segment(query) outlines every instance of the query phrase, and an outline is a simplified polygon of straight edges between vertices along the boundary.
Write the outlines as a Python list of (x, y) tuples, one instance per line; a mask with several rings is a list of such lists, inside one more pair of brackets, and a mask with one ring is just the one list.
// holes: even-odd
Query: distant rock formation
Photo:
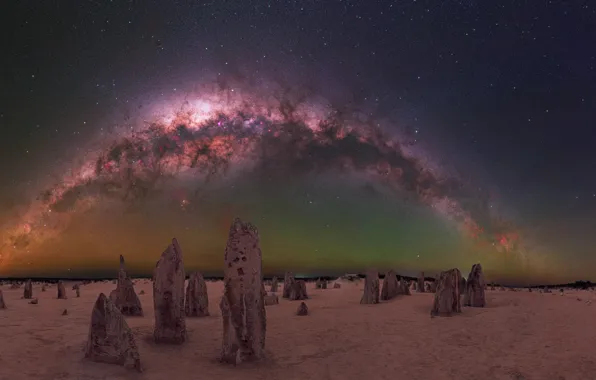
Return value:
[(425, 282), (425, 286), (424, 288), (426, 293), (431, 293), (431, 285), (429, 283)]
[(360, 304), (379, 304), (379, 281), (378, 272), (374, 271), (368, 271), (366, 275), (365, 283), (363, 293)]
[(465, 284), (464, 306), (477, 307), (486, 307), (485, 288), (485, 282), (481, 264), (474, 264), (471, 269), (469, 274), (467, 283), (461, 282)]
[(193, 272), (189, 277), (188, 284), (186, 289), (185, 306), (185, 313), (187, 317), (202, 317), (209, 316), (207, 287), (205, 280), (200, 272)]
[(46, 284), (43, 284), (41, 288), (41, 291), (44, 292), (46, 291)]
[(418, 278), (417, 277), (416, 291), (420, 293), (424, 293), (425, 291), (425, 285), (424, 276), (424, 272), (420, 272)]
[(434, 302), (431, 311), (431, 316), (450, 316), (454, 313), (461, 313), (460, 293), (459, 286), (461, 282), (461, 272), (456, 268), (440, 273), (439, 282), (437, 286), (437, 291), (434, 297)]
[(23, 298), (26, 299), (32, 299), (32, 293), (33, 295), (32, 286), (32, 282), (29, 278), (26, 283), (24, 287)]
[(60, 279), (57, 284), (57, 298), (60, 299), (67, 299), (66, 291), (63, 283)]
[(397, 278), (396, 274), (392, 269), (385, 274), (383, 281), (380, 299), (386, 301), (392, 299), (398, 295), (400, 291), (400, 284)]
[(301, 303), (298, 308), (296, 314), (299, 316), (307, 316), (308, 314), (308, 308), (305, 302), (301, 302)]
[(85, 357), (93, 361), (103, 363), (134, 367), (137, 371), (142, 372), (140, 358), (137, 346), (132, 332), (118, 308), (101, 292), (93, 308), (91, 318), (91, 323), (85, 350)]
[(7, 308), (3, 297), (3, 293), (1, 289), (0, 290), (0, 309), (5, 309)]
[(154, 340), (157, 343), (172, 344), (181, 344), (185, 342), (187, 338), (184, 301), (185, 293), (185, 272), (183, 260), (183, 254), (176, 238), (173, 238), (171, 243), (163, 252), (154, 270), (153, 279), (153, 292), (155, 319), (154, 334)]
[(307, 292), (306, 288), (306, 284), (304, 280), (294, 280), (293, 283), (290, 293), (290, 295), (289, 299), (294, 301), (295, 300), (305, 300), (309, 298)]
[(120, 254), (120, 260), (116, 290), (110, 293), (110, 299), (124, 316), (142, 316), (144, 315), (141, 303), (135, 291), (133, 282), (127, 272), (124, 257)]
[(417, 282), (413, 280), (410, 283), (410, 290), (415, 291), (417, 291)]
[(407, 281), (402, 277), (400, 280), (400, 289), (399, 294), (406, 295), (411, 295), (410, 288), (408, 285)]
[(77, 299), (78, 298), (80, 298), (80, 289), (78, 286), (75, 291)]
[(269, 294), (264, 296), (264, 300), (265, 306), (268, 306), (275, 305), (279, 304), (279, 300), (277, 295), (273, 293)]
[(273, 277), (271, 285), (271, 289), (270, 291), (274, 293), (278, 291), (278, 279), (277, 277)]
[(241, 362), (261, 359), (264, 355), (266, 332), (266, 318), (265, 303), (262, 291), (262, 256), (259, 233), (256, 227), (249, 223), (236, 218), (231, 225), (225, 251), (224, 264), (224, 294), (220, 303), (223, 322), (223, 336), (221, 361), (226, 363), (237, 364)]
[(283, 290), (282, 297), (285, 298), (289, 299), (290, 297), (291, 292), (294, 285), (295, 280), (293, 274), (290, 272), (286, 272), (284, 278), (284, 286)]

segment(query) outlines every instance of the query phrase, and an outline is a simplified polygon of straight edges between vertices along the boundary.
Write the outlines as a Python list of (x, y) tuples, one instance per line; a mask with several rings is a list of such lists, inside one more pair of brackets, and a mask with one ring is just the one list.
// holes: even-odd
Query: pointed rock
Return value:
[(226, 363), (237, 364), (241, 362), (261, 359), (264, 355), (266, 332), (266, 320), (265, 303), (262, 291), (262, 255), (258, 230), (251, 224), (237, 218), (232, 222), (225, 251), (224, 264), (224, 294), (221, 300), (220, 305), (223, 321), (223, 335), (221, 361)]
[(64, 309), (62, 313), (62, 316), (64, 316), (68, 315), (68, 310), (66, 309)]
[(271, 292), (275, 293), (276, 292), (278, 291), (278, 279), (277, 277), (273, 277), (271, 285)]
[(153, 285), (153, 293), (155, 316), (154, 337), (155, 343), (181, 344), (185, 342), (187, 338), (187, 334), (185, 320), (185, 308), (184, 303), (185, 291), (184, 287), (185, 283), (185, 274), (182, 251), (175, 237), (170, 244), (162, 254), (156, 265), (153, 276), (154, 280)]
[(103, 363), (134, 367), (137, 371), (141, 372), (140, 358), (137, 346), (132, 332), (118, 308), (101, 292), (93, 308), (91, 316), (91, 323), (85, 350), (85, 357), (93, 361)]
[(60, 280), (59, 279), (57, 286), (57, 298), (60, 299), (67, 299), (65, 287), (62, 281)]
[(305, 302), (301, 302), (301, 303), (298, 308), (296, 314), (299, 316), (307, 316), (308, 314), (308, 308)]
[(477, 307), (486, 307), (485, 288), (485, 282), (481, 264), (474, 264), (471, 269), (465, 289), (464, 302), (464, 306)]
[(304, 280), (294, 280), (290, 294), (289, 300), (305, 300), (309, 298), (307, 294), (306, 288), (306, 284)]
[(420, 293), (424, 293), (425, 291), (425, 285), (424, 276), (424, 272), (420, 272), (418, 277), (417, 282), (416, 291)]
[(454, 313), (461, 313), (460, 292), (459, 288), (461, 281), (461, 272), (456, 268), (440, 273), (439, 282), (437, 286), (437, 290), (434, 297), (434, 301), (431, 312), (431, 316), (450, 316)]
[(120, 254), (120, 262), (116, 290), (110, 293), (110, 300), (113, 302), (123, 315), (128, 316), (142, 316), (144, 315), (141, 303), (135, 290), (133, 282), (127, 272), (124, 257)]
[(361, 299), (360, 304), (379, 304), (379, 281), (378, 272), (374, 271), (368, 271), (366, 276), (364, 288), (363, 295)]
[(186, 291), (185, 304), (185, 313), (187, 317), (202, 317), (209, 316), (207, 287), (206, 283), (201, 273), (197, 272), (193, 272), (189, 277), (189, 279)]
[(0, 309), (6, 309), (6, 305), (3, 297), (3, 293), (1, 289), (0, 290)]
[(289, 300), (291, 292), (294, 285), (295, 280), (293, 274), (290, 272), (286, 272), (284, 278), (284, 285), (282, 297), (284, 298), (288, 298)]
[(32, 293), (33, 295), (32, 288), (32, 282), (29, 278), (26, 283), (24, 287), (23, 298), (26, 299), (32, 299)]
[(381, 292), (381, 300), (389, 300), (395, 298), (399, 294), (400, 290), (400, 285), (396, 274), (393, 270), (389, 270), (384, 277)]

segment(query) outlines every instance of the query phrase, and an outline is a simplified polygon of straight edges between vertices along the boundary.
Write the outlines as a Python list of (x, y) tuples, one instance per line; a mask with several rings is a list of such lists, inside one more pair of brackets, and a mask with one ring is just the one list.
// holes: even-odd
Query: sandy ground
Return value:
[[(487, 291), (488, 308), (465, 308), (462, 314), (454, 317), (431, 319), (429, 313), (433, 295), (416, 293), (376, 305), (359, 305), (363, 284), (344, 283), (341, 289), (315, 290), (313, 284), (308, 284), (310, 316), (300, 317), (294, 314), (300, 302), (280, 299), (280, 305), (267, 306), (267, 359), (257, 364), (245, 363), (235, 368), (218, 363), (222, 330), (218, 302), (223, 288), (221, 282), (208, 282), (211, 317), (187, 319), (189, 341), (183, 346), (156, 346), (152, 341), (153, 310), (151, 283), (140, 280), (136, 285), (137, 292), (144, 290), (147, 294), (140, 296), (146, 317), (126, 318), (135, 334), (145, 372), (141, 374), (118, 366), (91, 362), (83, 358), (83, 347), (87, 336), (92, 306), (99, 292), (109, 293), (115, 286), (111, 283), (96, 283), (81, 287), (81, 298), (77, 298), (67, 283), (68, 300), (57, 300), (55, 286), (42, 293), (39, 285), (34, 285), (34, 297), (39, 297), (39, 305), (31, 305), (22, 298), (22, 289), (9, 290), (7, 285), (2, 287), (8, 308), (0, 311), (0, 380), (33, 379), (220, 379), (225, 380), (244, 379), (343, 379), (390, 379), (394, 380), (487, 379), (585, 380), (596, 379), (596, 301), (595, 293), (587, 291), (567, 291), (564, 295), (533, 292)], [(61, 316), (65, 307), (70, 314)]]

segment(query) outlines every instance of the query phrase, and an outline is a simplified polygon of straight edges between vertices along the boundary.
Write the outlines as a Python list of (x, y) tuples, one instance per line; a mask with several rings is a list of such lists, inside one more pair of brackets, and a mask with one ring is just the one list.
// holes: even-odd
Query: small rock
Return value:
[(31, 304), (38, 304), (38, 300), (39, 299), (35, 298), (33, 299), (28, 303)]
[(341, 288), (341, 284), (336, 282), (337, 283), (334, 283), (333, 287), (334, 289), (338, 289)]
[(62, 316), (64, 316), (68, 315), (68, 310), (66, 309), (64, 309), (62, 313)]
[(296, 314), (299, 316), (304, 316), (308, 315), (308, 308), (305, 302), (301, 302), (301, 303), (298, 308)]

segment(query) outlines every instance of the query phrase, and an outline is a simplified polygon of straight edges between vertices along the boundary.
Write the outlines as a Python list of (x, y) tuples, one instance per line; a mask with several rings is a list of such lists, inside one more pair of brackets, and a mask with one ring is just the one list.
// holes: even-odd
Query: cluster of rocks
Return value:
[[(264, 355), (266, 331), (266, 318), (265, 305), (279, 303), (274, 291), (268, 295), (265, 290), (261, 272), (262, 258), (258, 230), (251, 224), (235, 219), (231, 226), (224, 256), (224, 292), (219, 304), (223, 322), (223, 334), (221, 354), (221, 362), (237, 364), (241, 362), (260, 359)], [(173, 239), (171, 244), (163, 252), (155, 268), (153, 276), (153, 294), (155, 317), (153, 337), (156, 344), (182, 344), (187, 341), (186, 317), (209, 317), (207, 288), (204, 278), (200, 273), (191, 273), (185, 293), (185, 272), (182, 250), (177, 240)], [(117, 286), (110, 297), (100, 294), (93, 308), (90, 328), (85, 353), (86, 358), (100, 362), (129, 366), (141, 371), (140, 357), (133, 333), (124, 319), (124, 315), (142, 316), (142, 310), (132, 282), (126, 272), (122, 256)], [(304, 281), (292, 281), (292, 286), (289, 290), (290, 296), (297, 300), (307, 298)]]
[(363, 292), (360, 304), (377, 304), (381, 301), (388, 301), (398, 296), (405, 295), (410, 295), (410, 289), (421, 293), (428, 292), (434, 293), (433, 302), (430, 313), (432, 317), (439, 316), (449, 316), (462, 311), (462, 303), (461, 298), (463, 294), (463, 306), (474, 307), (486, 307), (485, 291), (487, 287), (484, 279), (481, 264), (473, 264), (467, 282), (462, 276), (459, 269), (455, 268), (442, 272), (431, 282), (425, 282), (424, 272), (420, 272), (417, 281), (413, 281), (409, 284), (392, 270), (385, 274), (381, 291), (379, 293), (379, 275), (377, 271), (369, 270), (366, 274)]

